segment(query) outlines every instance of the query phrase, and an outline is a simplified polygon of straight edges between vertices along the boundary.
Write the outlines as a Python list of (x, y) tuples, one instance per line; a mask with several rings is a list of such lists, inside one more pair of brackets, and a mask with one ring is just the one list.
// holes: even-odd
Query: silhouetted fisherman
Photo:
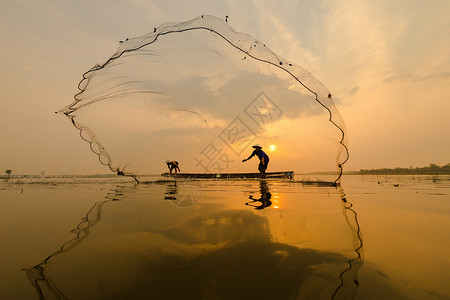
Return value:
[(173, 170), (175, 171), (175, 174), (177, 174), (177, 171), (180, 171), (179, 165), (177, 161), (171, 161), (167, 160), (166, 163), (169, 169), (171, 175)]
[(255, 149), (250, 156), (246, 159), (242, 160), (242, 162), (244, 162), (250, 159), (254, 156), (256, 155), (260, 160), (260, 165), (259, 163), (258, 169), (261, 174), (261, 177), (264, 178), (266, 177), (265, 171), (266, 171), (269, 161), (269, 158), (267, 154), (263, 151), (262, 152), (262, 148), (259, 144), (255, 144), (257, 145), (251, 146)]

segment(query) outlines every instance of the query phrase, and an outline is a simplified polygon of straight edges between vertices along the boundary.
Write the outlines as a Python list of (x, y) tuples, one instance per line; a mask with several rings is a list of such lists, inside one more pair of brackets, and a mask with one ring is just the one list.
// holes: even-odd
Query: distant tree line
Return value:
[(346, 174), (381, 174), (385, 175), (394, 174), (450, 174), (450, 163), (443, 166), (439, 166), (435, 164), (431, 164), (425, 167), (415, 167), (410, 166), (409, 168), (397, 168), (389, 169), (391, 168), (371, 169), (361, 169), (358, 171), (351, 171)]

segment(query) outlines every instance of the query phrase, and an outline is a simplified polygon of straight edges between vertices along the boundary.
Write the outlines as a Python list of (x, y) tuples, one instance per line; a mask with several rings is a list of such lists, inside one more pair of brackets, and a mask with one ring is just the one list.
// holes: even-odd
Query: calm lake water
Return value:
[(146, 183), (137, 185), (126, 179), (48, 178), (2, 181), (0, 185), (0, 259), (0, 299), (301, 299), (450, 299), (450, 225), (450, 176), (366, 176), (352, 175), (343, 177), (342, 188), (304, 185), (298, 181), (268, 180), (169, 181), (154, 177)]

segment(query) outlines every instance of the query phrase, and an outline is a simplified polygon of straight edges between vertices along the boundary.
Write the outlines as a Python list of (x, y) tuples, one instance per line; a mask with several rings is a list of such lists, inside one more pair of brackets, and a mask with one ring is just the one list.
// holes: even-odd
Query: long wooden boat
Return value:
[[(189, 178), (215, 179), (224, 179), (257, 178), (261, 178), (261, 173), (179, 173), (175, 175), (174, 173), (166, 173), (168, 172), (161, 174), (161, 176), (166, 177)], [(294, 175), (294, 171), (284, 171), (280, 172), (266, 172), (266, 178), (274, 178), (293, 179)]]

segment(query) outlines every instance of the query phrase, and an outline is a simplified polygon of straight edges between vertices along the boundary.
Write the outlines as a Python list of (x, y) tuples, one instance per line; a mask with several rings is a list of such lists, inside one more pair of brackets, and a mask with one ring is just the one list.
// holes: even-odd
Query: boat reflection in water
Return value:
[(351, 205), (336, 188), (305, 188), (293, 182), (256, 180), (252, 181), (209, 181), (161, 182), (142, 185), (117, 187), (105, 200), (97, 202), (87, 213), (84, 219), (73, 231), (76, 236), (36, 266), (26, 270), (28, 278), (36, 289), (41, 299), (194, 299), (214, 298), (225, 299), (353, 299), (356, 293), (357, 275), (361, 262), (362, 241), (355, 211), (351, 209)]

